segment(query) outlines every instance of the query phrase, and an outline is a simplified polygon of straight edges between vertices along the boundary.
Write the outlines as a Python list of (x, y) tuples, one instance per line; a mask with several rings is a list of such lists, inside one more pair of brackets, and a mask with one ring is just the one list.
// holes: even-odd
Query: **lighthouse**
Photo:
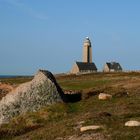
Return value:
[(92, 49), (91, 42), (89, 38), (90, 37), (86, 37), (85, 42), (84, 40), (83, 51), (83, 62), (88, 63), (92, 63)]
[(70, 73), (74, 74), (78, 74), (87, 73), (97, 72), (97, 68), (94, 62), (92, 62), (92, 47), (91, 42), (89, 38), (90, 37), (86, 37), (84, 41), (83, 48), (83, 58), (82, 62), (76, 61), (73, 66)]

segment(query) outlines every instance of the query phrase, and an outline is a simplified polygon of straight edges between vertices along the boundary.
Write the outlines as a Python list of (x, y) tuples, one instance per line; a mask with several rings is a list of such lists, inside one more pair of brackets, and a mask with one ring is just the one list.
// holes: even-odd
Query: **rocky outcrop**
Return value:
[(70, 103), (74, 102), (77, 102), (81, 100), (82, 96), (82, 92), (81, 91), (71, 90), (65, 90), (64, 93), (64, 95), (66, 102), (72, 102)]
[(6, 123), (7, 122), (13, 117), (20, 114), (30, 111), (36, 111), (42, 107), (43, 106), (54, 104), (54, 103), (59, 102), (66, 101), (63, 91), (57, 83), (53, 75), (49, 71), (39, 70), (32, 81), (22, 84), (14, 90), (13, 90), (8, 94), (4, 97), (2, 99), (0, 102), (0, 124)]

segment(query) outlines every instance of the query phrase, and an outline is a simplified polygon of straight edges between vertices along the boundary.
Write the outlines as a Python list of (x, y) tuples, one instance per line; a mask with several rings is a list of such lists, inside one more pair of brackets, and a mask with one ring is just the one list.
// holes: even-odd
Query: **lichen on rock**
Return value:
[(44, 106), (53, 104), (57, 102), (62, 102), (63, 100), (63, 96), (64, 94), (60, 87), (57, 83), (54, 77), (51, 72), (43, 70), (39, 70), (35, 76), (34, 77), (32, 81), (19, 85), (16, 89), (12, 91), (4, 97), (2, 99), (0, 102), (0, 124), (6, 123), (9, 122), (10, 119), (20, 114), (30, 111), (36, 111), (42, 107)]

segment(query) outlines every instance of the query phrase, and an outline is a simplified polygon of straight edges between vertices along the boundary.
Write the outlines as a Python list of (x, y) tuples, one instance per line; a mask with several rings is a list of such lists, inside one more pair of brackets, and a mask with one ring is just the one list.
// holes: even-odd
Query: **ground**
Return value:
[[(12, 120), (8, 124), (1, 126), (0, 131), (0, 139), (4, 139), (23, 140), (27, 139), (44, 140), (107, 140), (140, 140), (140, 127), (128, 127), (124, 126), (125, 122), (131, 120), (136, 120), (140, 121), (140, 73), (133, 72), (129, 73), (99, 73), (83, 75), (73, 75), (57, 76), (56, 78), (61, 87), (65, 90), (76, 90), (81, 91), (82, 95), (82, 100), (78, 102), (74, 103), (61, 103), (55, 104), (51, 106), (45, 107), (38, 111), (33, 113), (29, 112), (25, 114), (18, 116)], [(89, 125), (102, 125), (103, 129), (81, 133), (79, 128), (82, 126), (86, 126)], [(32, 79), (30, 76), (25, 78), (13, 79), (6, 79), (0, 81), (3, 83), (8, 83), (15, 85)], [(114, 97), (112, 99), (103, 101), (98, 99), (98, 94), (102, 92), (107, 93), (112, 95)]]

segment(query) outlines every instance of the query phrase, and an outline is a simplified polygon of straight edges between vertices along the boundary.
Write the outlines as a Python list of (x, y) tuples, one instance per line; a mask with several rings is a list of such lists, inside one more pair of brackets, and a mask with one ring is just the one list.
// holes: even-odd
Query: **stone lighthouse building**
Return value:
[(78, 62), (76, 61), (71, 70), (71, 73), (75, 74), (86, 73), (97, 72), (97, 68), (96, 66), (92, 61), (92, 48), (90, 39), (87, 37), (86, 38), (84, 42), (83, 49), (83, 62)]
[(84, 40), (83, 53), (83, 62), (90, 63), (92, 63), (92, 50), (91, 43), (88, 37), (87, 36), (85, 42)]

